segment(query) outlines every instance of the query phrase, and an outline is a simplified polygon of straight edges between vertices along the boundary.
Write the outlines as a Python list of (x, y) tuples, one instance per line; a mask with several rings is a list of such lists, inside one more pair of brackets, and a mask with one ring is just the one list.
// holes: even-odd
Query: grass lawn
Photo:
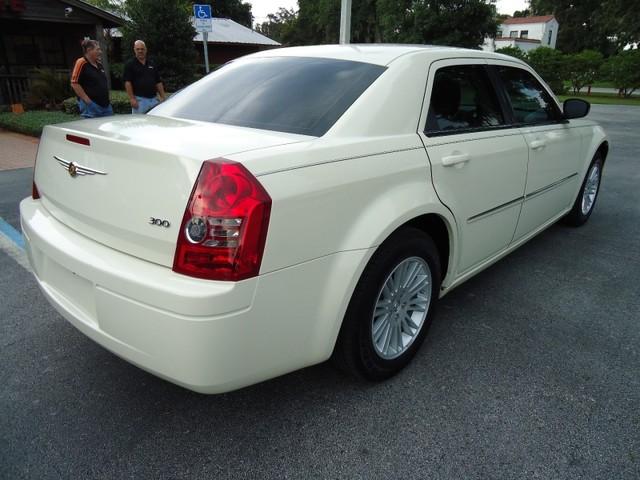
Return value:
[[(615, 88), (612, 82), (608, 81), (596, 81), (591, 84), (592, 87), (605, 88)], [(571, 89), (572, 85), (570, 81), (566, 80), (564, 82), (565, 86), (567, 89)], [(589, 87), (584, 85), (583, 90), (585, 90)]]
[(37, 137), (41, 135), (44, 126), (47, 125), (65, 122), (80, 119), (81, 117), (58, 111), (29, 111), (21, 114), (16, 114), (8, 112), (0, 113), (0, 128)]
[(640, 106), (640, 97), (632, 97), (628, 98), (618, 97), (617, 94), (597, 93), (599, 94), (594, 93), (588, 96), (584, 93), (573, 95), (574, 94), (566, 95), (559, 95), (558, 98), (561, 102), (569, 98), (581, 98), (593, 104), (619, 105)]

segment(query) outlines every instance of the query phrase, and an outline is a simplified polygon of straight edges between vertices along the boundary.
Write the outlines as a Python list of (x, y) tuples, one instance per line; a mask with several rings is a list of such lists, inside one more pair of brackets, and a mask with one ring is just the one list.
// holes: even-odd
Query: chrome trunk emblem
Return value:
[(107, 173), (102, 171), (93, 169), (86, 167), (80, 165), (75, 162), (70, 162), (63, 159), (55, 155), (54, 158), (61, 166), (67, 170), (70, 176), (74, 178), (78, 176), (91, 175), (107, 175)]

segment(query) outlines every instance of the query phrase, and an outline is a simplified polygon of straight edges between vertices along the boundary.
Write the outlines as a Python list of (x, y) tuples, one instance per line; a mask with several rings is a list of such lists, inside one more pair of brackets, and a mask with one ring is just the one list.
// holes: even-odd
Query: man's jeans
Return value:
[(80, 98), (78, 102), (79, 107), (80, 115), (85, 118), (92, 118), (108, 116), (114, 115), (113, 114), (112, 106), (110, 104), (106, 107), (102, 107), (94, 102), (89, 103), (88, 105)]
[(132, 114), (144, 114), (148, 112), (152, 108), (156, 106), (159, 102), (156, 97), (148, 98), (144, 97), (136, 96), (136, 99), (138, 103), (138, 109), (132, 108)]

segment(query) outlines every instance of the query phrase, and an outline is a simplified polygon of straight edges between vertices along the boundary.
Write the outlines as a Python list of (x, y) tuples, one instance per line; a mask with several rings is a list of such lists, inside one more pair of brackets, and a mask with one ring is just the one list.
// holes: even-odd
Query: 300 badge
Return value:
[(167, 228), (169, 228), (171, 224), (168, 220), (164, 220), (159, 218), (151, 217), (150, 216), (149, 223), (149, 224), (157, 226), (161, 226)]

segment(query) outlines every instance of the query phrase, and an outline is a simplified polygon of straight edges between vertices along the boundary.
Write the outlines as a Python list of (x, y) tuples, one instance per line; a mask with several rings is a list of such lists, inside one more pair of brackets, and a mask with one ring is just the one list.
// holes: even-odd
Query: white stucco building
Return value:
[(558, 34), (559, 24), (553, 15), (542, 16), (513, 18), (506, 19), (498, 28), (497, 34), (495, 39), (487, 37), (482, 47), (486, 51), (494, 51), (501, 48), (509, 46), (517, 47), (526, 52), (542, 46), (555, 48)]

